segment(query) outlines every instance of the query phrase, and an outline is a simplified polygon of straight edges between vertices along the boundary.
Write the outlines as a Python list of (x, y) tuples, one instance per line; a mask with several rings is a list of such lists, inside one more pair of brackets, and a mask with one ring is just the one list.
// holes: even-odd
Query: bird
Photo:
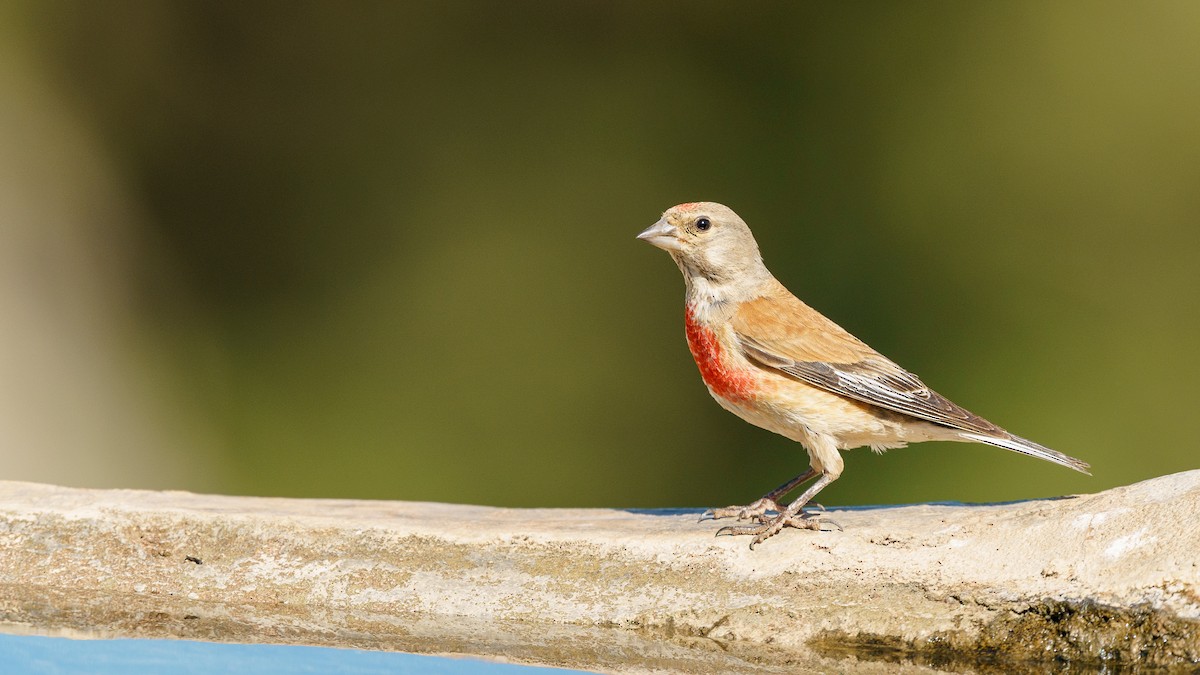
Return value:
[[(747, 224), (731, 208), (715, 202), (688, 202), (672, 207), (636, 237), (668, 253), (683, 274), (685, 285), (685, 338), (706, 387), (720, 406), (752, 424), (800, 443), (808, 453), (810, 468), (748, 505), (709, 509), (701, 519), (734, 518), (751, 524), (723, 526), (716, 535), (750, 535), (750, 549), (787, 527), (820, 531), (826, 520), (802, 510), (823, 489), (841, 476), (844, 466), (840, 451), (867, 446), (878, 453), (922, 441), (960, 441), (986, 444), (1056, 463), (1089, 475), (1089, 464), (1011, 433), (936, 393), (919, 379), (793, 295), (765, 266), (757, 243)], [(778, 500), (813, 478), (811, 486), (784, 508)]]

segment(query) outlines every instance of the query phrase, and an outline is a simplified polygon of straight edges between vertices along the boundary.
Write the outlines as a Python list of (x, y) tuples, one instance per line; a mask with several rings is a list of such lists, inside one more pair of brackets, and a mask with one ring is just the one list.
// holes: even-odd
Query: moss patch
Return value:
[(941, 631), (915, 641), (892, 636), (862, 633), (854, 635), (833, 631), (824, 631), (809, 643), (819, 655), (853, 657), (864, 660), (921, 665), (943, 670), (966, 670), (985, 673), (1033, 672), (1049, 670), (1056, 672), (1091, 672), (1099, 668), (1113, 672), (1150, 669), (1163, 672), (1194, 672), (1200, 663), (1200, 621), (1181, 619), (1147, 608), (1120, 609), (1090, 602), (1072, 603), (1057, 601), (1031, 606), (1023, 610), (1007, 612), (976, 630)]

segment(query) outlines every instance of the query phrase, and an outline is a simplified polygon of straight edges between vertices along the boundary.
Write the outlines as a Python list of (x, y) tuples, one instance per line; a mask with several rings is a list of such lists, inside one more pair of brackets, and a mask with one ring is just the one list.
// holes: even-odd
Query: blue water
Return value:
[(4, 675), (128, 675), (213, 675), (231, 673), (251, 673), (255, 675), (312, 674), (360, 675), (545, 675), (582, 672), (559, 669), (497, 663), (479, 660), (305, 646), (219, 643), (176, 640), (122, 639), (80, 640), (67, 638), (0, 634), (0, 672)]

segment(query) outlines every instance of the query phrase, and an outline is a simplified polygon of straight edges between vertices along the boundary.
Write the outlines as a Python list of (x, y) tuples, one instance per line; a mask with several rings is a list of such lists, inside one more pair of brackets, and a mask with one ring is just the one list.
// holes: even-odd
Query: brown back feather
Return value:
[(968, 411), (928, 388), (919, 378), (888, 359), (794, 296), (777, 281), (764, 297), (741, 304), (731, 321), (745, 354), (753, 361), (835, 394), (947, 427), (986, 434), (1008, 435), (1003, 429)]

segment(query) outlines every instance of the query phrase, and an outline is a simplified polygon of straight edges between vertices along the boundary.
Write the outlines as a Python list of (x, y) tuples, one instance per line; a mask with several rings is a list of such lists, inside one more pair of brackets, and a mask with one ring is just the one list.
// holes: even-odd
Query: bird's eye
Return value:
[(705, 231), (709, 230), (711, 226), (711, 221), (707, 218), (699, 218), (695, 223), (696, 228), (701, 231)]

